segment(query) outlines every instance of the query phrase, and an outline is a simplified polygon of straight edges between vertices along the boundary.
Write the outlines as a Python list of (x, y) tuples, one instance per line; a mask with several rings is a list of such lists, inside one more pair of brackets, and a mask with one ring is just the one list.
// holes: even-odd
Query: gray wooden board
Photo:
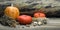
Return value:
[[(60, 18), (49, 18), (48, 20), (48, 24), (39, 26), (34, 26), (36, 27), (33, 26), (27, 27), (23, 25), (17, 25), (16, 28), (12, 28), (7, 26), (4, 26), (0, 24), (0, 30), (60, 30)], [(23, 27), (25, 28), (22, 28)]]

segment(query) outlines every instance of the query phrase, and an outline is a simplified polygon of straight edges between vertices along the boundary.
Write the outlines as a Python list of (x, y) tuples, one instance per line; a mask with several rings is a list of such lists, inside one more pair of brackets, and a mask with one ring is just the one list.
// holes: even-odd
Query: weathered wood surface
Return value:
[[(34, 26), (27, 27), (23, 25), (21, 26), (22, 25), (17, 25), (16, 28), (12, 28), (7, 26), (4, 26), (0, 24), (0, 30), (60, 30), (60, 18), (49, 18), (48, 20), (48, 24), (46, 25), (37, 26), (33, 27)], [(23, 27), (24, 27), (24, 28), (23, 29)]]

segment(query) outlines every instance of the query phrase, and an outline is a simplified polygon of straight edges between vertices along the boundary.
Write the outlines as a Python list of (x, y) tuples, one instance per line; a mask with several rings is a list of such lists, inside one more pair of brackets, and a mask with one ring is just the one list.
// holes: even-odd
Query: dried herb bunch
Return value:
[(0, 23), (5, 26), (16, 27), (17, 23), (18, 24), (16, 20), (12, 19), (12, 18), (5, 15), (0, 18)]

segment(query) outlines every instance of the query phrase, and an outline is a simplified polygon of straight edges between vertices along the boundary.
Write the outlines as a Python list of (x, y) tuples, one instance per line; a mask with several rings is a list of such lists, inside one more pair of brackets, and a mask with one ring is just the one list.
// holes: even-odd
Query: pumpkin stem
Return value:
[(12, 8), (13, 7), (13, 3), (11, 3)]

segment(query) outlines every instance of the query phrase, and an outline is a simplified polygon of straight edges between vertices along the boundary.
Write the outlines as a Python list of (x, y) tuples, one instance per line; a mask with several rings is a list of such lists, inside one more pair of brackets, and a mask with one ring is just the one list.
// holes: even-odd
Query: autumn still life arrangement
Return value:
[(40, 25), (38, 26), (45, 24), (47, 24), (46, 15), (42, 12), (44, 11), (39, 11), (35, 12), (33, 16), (35, 17), (32, 17), (28, 15), (20, 15), (20, 12), (18, 8), (13, 6), (14, 5), (10, 6), (9, 6), (5, 9), (4, 14), (0, 19), (1, 19), (0, 22), (2, 25), (12, 27), (16, 27), (16, 25), (29, 25), (33, 24), (33, 26)]

